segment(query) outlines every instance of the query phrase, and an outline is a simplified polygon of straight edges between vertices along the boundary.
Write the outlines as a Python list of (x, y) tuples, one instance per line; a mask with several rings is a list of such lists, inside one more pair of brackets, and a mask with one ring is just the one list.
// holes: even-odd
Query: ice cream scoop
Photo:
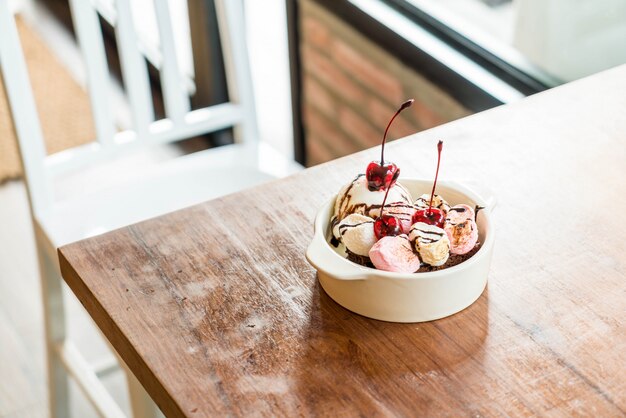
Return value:
[(468, 205), (461, 204), (454, 206), (449, 210), (444, 227), (444, 229), (450, 241), (450, 252), (454, 254), (465, 254), (473, 249), (478, 240), (478, 229), (474, 219), (474, 210)]
[[(432, 207), (439, 209), (445, 213), (446, 215), (450, 208), (450, 207), (443, 197), (439, 195), (434, 195), (433, 198)], [(426, 209), (429, 207), (430, 199), (430, 195), (426, 194), (422, 194), (413, 204), (419, 209)]]
[(360, 214), (351, 214), (346, 217), (333, 228), (333, 235), (344, 244), (347, 250), (357, 255), (364, 256), (368, 256), (370, 250), (377, 241), (374, 231), (374, 219)]
[[(350, 214), (356, 213), (368, 216), (373, 218), (377, 217), (385, 195), (386, 190), (372, 191), (369, 190), (367, 180), (364, 174), (360, 174), (351, 182), (343, 187), (337, 196), (334, 207), (333, 227)], [(412, 205), (412, 197), (406, 188), (396, 182), (389, 190), (387, 201), (389, 205), (397, 203), (408, 205)]]
[(413, 243), (423, 262), (432, 266), (442, 266), (448, 259), (450, 251), (450, 242), (445, 230), (434, 225), (430, 225), (422, 222), (418, 222), (413, 225), (408, 239)]
[(413, 250), (407, 236), (405, 234), (396, 236), (386, 236), (382, 238), (370, 249), (369, 254), (370, 260), (377, 269), (394, 272), (405, 273), (412, 273), (418, 270), (420, 266), (420, 261), (418, 256)]

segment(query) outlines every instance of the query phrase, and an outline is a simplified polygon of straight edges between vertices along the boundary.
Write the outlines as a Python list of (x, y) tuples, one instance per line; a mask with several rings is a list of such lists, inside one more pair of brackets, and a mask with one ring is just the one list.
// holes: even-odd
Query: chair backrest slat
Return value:
[[(22, 50), (15, 27), (15, 20), (7, 1), (0, 0), (0, 44), (1, 50), (0, 63), (16, 131), (33, 210), (36, 214), (48, 208), (52, 200), (54, 178), (64, 172), (75, 171), (92, 164), (114, 158), (124, 152), (149, 144), (173, 142), (231, 127), (251, 142), (258, 140), (256, 119), (248, 61), (242, 0), (217, 0), (217, 16), (229, 90), (229, 102), (190, 111), (189, 81), (181, 69), (174, 40), (168, 0), (154, 0), (160, 43), (161, 59), (152, 62), (160, 73), (166, 116), (164, 120), (154, 120), (151, 88), (141, 36), (132, 15), (130, 0), (69, 0), (74, 27), (85, 64), (87, 85), (97, 137), (95, 141), (47, 156)], [(113, 114), (111, 93), (115, 85), (109, 72), (98, 8), (104, 8), (108, 21), (115, 28), (125, 86), (131, 109), (133, 125), (131, 129), (117, 133)]]
[(160, 45), (162, 56), (160, 73), (166, 114), (175, 124), (179, 124), (183, 122), (185, 115), (190, 109), (189, 96), (185, 89), (184, 79), (179, 65), (170, 17), (168, 2), (167, 0), (155, 0), (155, 9), (159, 32)]
[(115, 131), (114, 122), (111, 112), (109, 92), (111, 84), (100, 25), (97, 12), (92, 6), (90, 1), (82, 0), (70, 0), (71, 11), (75, 29), (86, 67), (87, 79), (92, 111), (98, 141), (106, 147), (112, 143)]
[(0, 67), (4, 89), (9, 103), (15, 132), (18, 138), (25, 138), (18, 142), (18, 148), (21, 155), (26, 181), (30, 192), (30, 202), (34, 213), (41, 213), (50, 204), (50, 192), (47, 186), (43, 163), (46, 155), (46, 149), (28, 74), (27, 67), (23, 56), (14, 18), (8, 1), (0, 1)]
[[(164, 119), (153, 122), (150, 126), (149, 138), (151, 144), (160, 144), (174, 142), (183, 138), (189, 138), (209, 133), (243, 123), (243, 115), (241, 106), (231, 103), (224, 103), (205, 108), (194, 110), (187, 114), (185, 124), (174, 129), (172, 120)], [(104, 148), (97, 143), (86, 144), (53, 154), (46, 159), (45, 166), (48, 174), (56, 175), (95, 163), (109, 157), (114, 157), (125, 152), (132, 151), (143, 145), (145, 141), (137, 140), (134, 130), (119, 132), (115, 137), (116, 146)]]
[(254, 96), (248, 56), (247, 52), (246, 31), (242, 29), (247, 28), (243, 6), (243, 0), (216, 0), (216, 10), (224, 60), (230, 101), (241, 105), (243, 113), (243, 123), (239, 126), (239, 130), (235, 130), (237, 142), (252, 141), (258, 138), (258, 129), (256, 117)]
[(154, 115), (148, 71), (145, 59), (139, 48), (139, 42), (135, 29), (131, 9), (128, 0), (116, 0), (117, 14), (117, 23), (115, 27), (120, 53), (120, 59), (124, 82), (132, 114), (133, 126), (139, 138), (145, 138), (150, 123), (154, 121)]

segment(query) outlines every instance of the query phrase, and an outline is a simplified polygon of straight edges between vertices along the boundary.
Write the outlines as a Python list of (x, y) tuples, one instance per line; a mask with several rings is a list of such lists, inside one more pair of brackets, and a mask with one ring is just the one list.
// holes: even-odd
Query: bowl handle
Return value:
[(318, 270), (328, 275), (341, 280), (364, 280), (368, 278), (368, 272), (356, 271), (352, 268), (346, 265), (347, 260), (342, 258), (339, 254), (335, 253), (328, 243), (324, 242), (320, 242), (320, 235), (316, 233), (306, 252), (306, 257), (309, 263)]
[(476, 181), (469, 180), (457, 183), (467, 188), (475, 194), (480, 201), (476, 203), (483, 207), (491, 213), (497, 205), (497, 198), (493, 191), (488, 187), (483, 184)]

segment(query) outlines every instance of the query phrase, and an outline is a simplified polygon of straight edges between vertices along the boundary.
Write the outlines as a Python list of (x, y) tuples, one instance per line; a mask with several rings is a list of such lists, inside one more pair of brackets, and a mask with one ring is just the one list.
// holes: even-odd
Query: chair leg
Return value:
[(63, 301), (62, 280), (55, 265), (38, 245), (38, 253), (40, 274), (42, 289), (44, 323), (48, 372), (48, 389), (51, 418), (64, 418), (69, 417), (69, 378), (66, 370), (57, 353), (56, 347), (66, 339), (65, 312)]
[(133, 418), (157, 418), (162, 416), (159, 409), (132, 372), (124, 364), (128, 385), (129, 395), (132, 413)]
[[(42, 289), (44, 323), (46, 346), (46, 353), (48, 373), (48, 388), (50, 412), (51, 418), (66, 418), (70, 416), (69, 399), (69, 375), (65, 366), (59, 356), (57, 348), (66, 341), (66, 330), (65, 309), (63, 295), (62, 279), (56, 265), (38, 244), (39, 267)], [(158, 418), (163, 416), (156, 405), (132, 373), (119, 359), (126, 373), (132, 413), (133, 418)]]

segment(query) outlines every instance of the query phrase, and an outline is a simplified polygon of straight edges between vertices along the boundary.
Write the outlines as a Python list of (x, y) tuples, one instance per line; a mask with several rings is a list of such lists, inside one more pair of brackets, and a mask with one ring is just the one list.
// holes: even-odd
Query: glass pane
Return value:
[(410, 3), (434, 17), (469, 39), (511, 63), (521, 66), (535, 66), (561, 81), (566, 82), (609, 68), (626, 63), (626, 0), (586, 0), (582, 1), (560, 0), (406, 0)]

